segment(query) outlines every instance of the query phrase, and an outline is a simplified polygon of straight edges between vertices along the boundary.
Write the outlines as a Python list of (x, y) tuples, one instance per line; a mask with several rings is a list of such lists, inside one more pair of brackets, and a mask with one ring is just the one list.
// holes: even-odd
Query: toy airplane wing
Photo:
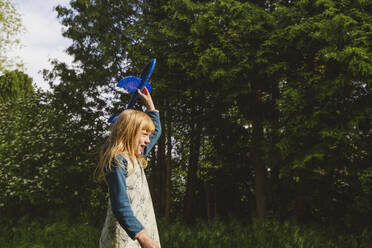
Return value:
[[(132, 93), (135, 93), (139, 87), (142, 81), (142, 79), (138, 77), (132, 76), (129, 76), (125, 77), (118, 82), (117, 86), (126, 90)], [(146, 83), (146, 87), (150, 93), (152, 86), (150, 83)]]
[[(125, 77), (118, 82), (117, 86), (131, 92), (131, 96), (128, 104), (126, 108), (128, 109), (133, 108), (134, 105), (139, 96), (136, 89), (140, 89), (141, 92), (145, 86), (148, 90), (150, 92), (152, 88), (152, 85), (148, 82), (153, 71), (155, 67), (156, 62), (156, 58), (153, 58), (145, 67), (139, 76), (140, 77), (130, 76)], [(115, 123), (114, 122), (119, 115), (115, 114), (110, 117), (108, 121), (111, 123)]]

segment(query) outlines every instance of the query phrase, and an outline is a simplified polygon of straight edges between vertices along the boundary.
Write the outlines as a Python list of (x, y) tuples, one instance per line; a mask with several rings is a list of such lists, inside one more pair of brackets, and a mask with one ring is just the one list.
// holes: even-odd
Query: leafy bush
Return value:
[(31, 212), (36, 216), (45, 215), (44, 208), (51, 212), (57, 209), (66, 209), (77, 216), (83, 213), (94, 212), (89, 207), (94, 208), (95, 213), (101, 209), (97, 203), (104, 203), (105, 191), (92, 182), (92, 176), (96, 161), (94, 140), (89, 134), (76, 120), (73, 116), (55, 108), (52, 101), (52, 95), (38, 91), (27, 97), (10, 100), (0, 104), (0, 174), (1, 178), (0, 185), (0, 210), (3, 214), (0, 218), (10, 216), (15, 219)]

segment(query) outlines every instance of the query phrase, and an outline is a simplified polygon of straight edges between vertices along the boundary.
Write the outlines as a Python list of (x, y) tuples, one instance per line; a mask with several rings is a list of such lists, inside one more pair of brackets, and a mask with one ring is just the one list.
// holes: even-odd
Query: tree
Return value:
[[(23, 29), (21, 22), (20, 16), (11, 0), (0, 0), (0, 73), (15, 63), (15, 61), (7, 57), (6, 52), (10, 49), (19, 44), (19, 40), (16, 37)], [(16, 64), (19, 66), (21, 64)]]
[[(278, 71), (283, 75), (280, 84), (281, 96), (277, 103), (280, 114), (280, 140), (277, 144), (285, 161), (280, 170), (280, 175), (289, 187), (296, 199), (292, 204), (296, 220), (301, 221), (308, 220), (314, 216), (329, 219), (325, 216), (334, 216), (339, 219), (348, 212), (343, 206), (359, 194), (360, 182), (357, 175), (369, 174), (370, 154), (366, 151), (371, 150), (371, 146), (367, 144), (371, 137), (367, 130), (371, 129), (371, 106), (367, 99), (371, 97), (371, 44), (370, 40), (371, 14), (366, 10), (369, 8), (367, 3), (348, 1), (304, 1), (294, 3), (289, 7), (278, 5), (274, 14), (279, 26), (270, 38), (270, 49), (278, 52)], [(356, 211), (351, 211), (352, 219), (361, 220)]]
[(95, 166), (95, 151), (90, 150), (89, 145), (90, 140), (85, 131), (72, 117), (72, 115), (55, 108), (52, 95), (38, 90), (34, 93), (23, 98), (14, 99), (0, 104), (0, 142), (1, 146), (0, 153), (0, 171), (1, 179), (0, 209), (4, 216), (21, 217), (27, 215), (33, 217), (44, 216), (46, 210), (51, 211), (47, 214), (57, 213), (61, 209), (65, 209), (70, 216), (77, 216), (95, 214), (90, 210), (94, 204), (96, 210), (100, 211), (101, 205), (97, 206), (97, 193), (100, 192), (99, 204), (105, 205), (101, 189), (92, 182), (93, 171)]
[[(198, 65), (200, 70), (213, 84), (214, 93), (216, 97), (213, 104), (218, 104), (218, 99), (223, 99), (222, 103), (228, 107), (221, 113), (229, 113), (234, 107), (238, 107), (238, 112), (242, 115), (240, 119), (240, 125), (249, 127), (243, 131), (248, 132), (250, 137), (247, 141), (250, 145), (248, 149), (250, 156), (245, 159), (253, 162), (255, 173), (255, 191), (257, 216), (264, 217), (266, 213), (265, 194), (265, 181), (266, 173), (263, 148), (265, 143), (264, 130), (264, 124), (270, 114), (270, 105), (269, 98), (265, 96), (270, 94), (272, 80), (267, 72), (267, 58), (263, 56), (261, 46), (265, 41), (273, 27), (273, 20), (269, 13), (260, 7), (249, 2), (233, 1), (213, 1), (206, 5), (203, 14), (199, 15), (197, 23), (193, 26), (196, 48), (199, 58)], [(217, 111), (224, 110), (220, 106)]]
[(0, 102), (5, 102), (10, 99), (15, 99), (24, 97), (29, 94), (33, 92), (32, 79), (26, 74), (20, 71), (16, 70), (14, 71), (7, 71), (3, 74), (5, 75), (0, 76)]

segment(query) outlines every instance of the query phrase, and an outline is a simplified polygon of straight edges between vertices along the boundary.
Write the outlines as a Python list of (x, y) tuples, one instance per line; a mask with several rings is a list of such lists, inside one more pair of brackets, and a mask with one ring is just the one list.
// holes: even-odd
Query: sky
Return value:
[(33, 78), (33, 82), (39, 87), (45, 90), (49, 89), (48, 83), (44, 81), (40, 70), (52, 68), (49, 59), (55, 59), (55, 58), (68, 64), (72, 64), (72, 57), (68, 55), (65, 51), (72, 41), (62, 36), (62, 26), (57, 18), (57, 12), (53, 8), (58, 5), (68, 6), (70, 1), (71, 0), (13, 0), (17, 9), (21, 16), (22, 22), (26, 30), (23, 34), (19, 35), (20, 42), (22, 47), (9, 52), (8, 55), (12, 57), (19, 56), (24, 64), (24, 72)]

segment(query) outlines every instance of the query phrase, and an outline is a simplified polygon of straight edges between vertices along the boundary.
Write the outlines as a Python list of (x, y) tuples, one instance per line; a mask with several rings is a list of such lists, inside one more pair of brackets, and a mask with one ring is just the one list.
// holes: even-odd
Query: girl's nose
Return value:
[(145, 141), (146, 144), (149, 144), (150, 142), (150, 140), (148, 136)]

